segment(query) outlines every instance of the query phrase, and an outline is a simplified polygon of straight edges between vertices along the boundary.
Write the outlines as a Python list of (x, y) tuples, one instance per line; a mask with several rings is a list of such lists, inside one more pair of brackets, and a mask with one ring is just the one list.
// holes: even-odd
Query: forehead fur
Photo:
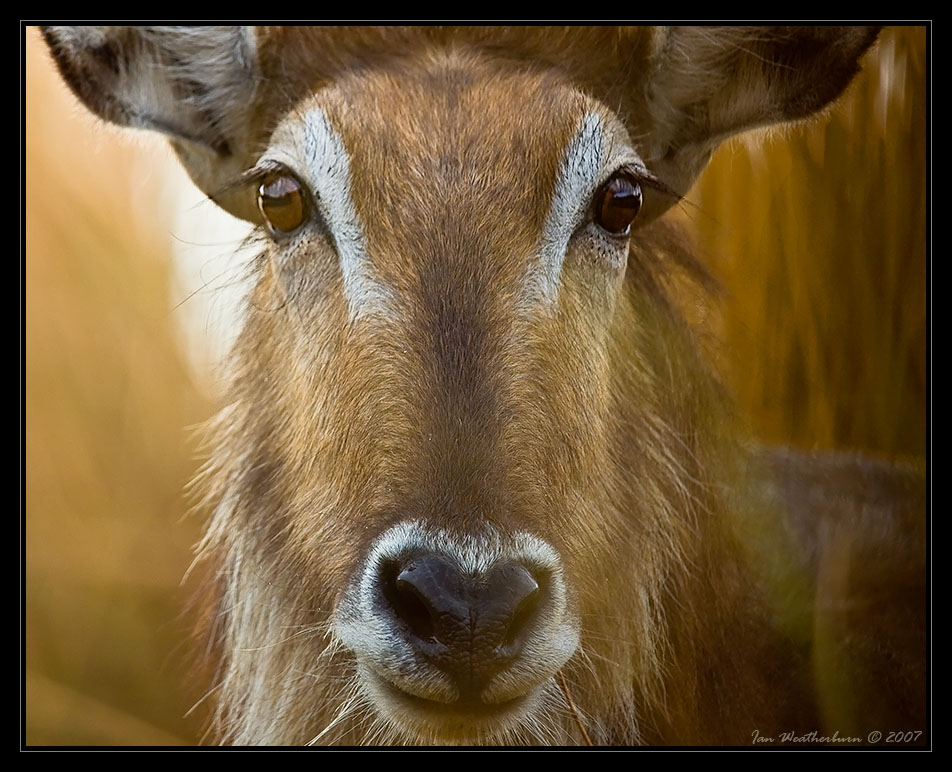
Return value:
[(296, 115), (319, 106), (341, 134), (349, 156), (354, 204), (366, 233), (375, 270), (387, 284), (398, 287), (420, 271), (422, 264), (436, 260), (449, 269), (464, 260), (470, 269), (490, 269), (489, 255), (507, 254), (492, 270), (512, 269), (512, 277), (523, 274), (525, 261), (531, 257), (547, 214), (563, 154), (586, 112), (596, 109), (594, 103), (552, 73), (513, 68), (469, 53), (451, 51), (409, 61), (401, 61), (349, 76), (298, 105)]

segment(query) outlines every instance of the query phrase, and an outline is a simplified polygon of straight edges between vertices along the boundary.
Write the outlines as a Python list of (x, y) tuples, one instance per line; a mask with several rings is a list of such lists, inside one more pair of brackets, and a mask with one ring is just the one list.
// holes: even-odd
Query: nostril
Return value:
[(435, 626), (434, 617), (435, 611), (421, 591), (410, 579), (406, 571), (401, 571), (398, 575), (395, 570), (390, 601), (398, 618), (404, 621), (413, 635), (424, 641), (435, 641)]
[(503, 649), (511, 649), (520, 641), (522, 633), (528, 628), (538, 606), (541, 593), (536, 589), (521, 602), (512, 616), (501, 645)]
[(504, 589), (501, 593), (502, 616), (506, 615), (504, 609), (509, 608), (508, 624), (500, 642), (500, 651), (509, 653), (521, 646), (523, 633), (530, 629), (543, 593), (535, 576), (522, 565), (510, 565), (501, 570), (494, 583), (500, 584)]
[(466, 598), (462, 588), (458, 571), (441, 558), (433, 556), (425, 556), (404, 562), (388, 565), (384, 573), (384, 594), (391, 606), (395, 617), (402, 622), (413, 636), (425, 643), (446, 642), (439, 639), (447, 637), (449, 632), (467, 617)]

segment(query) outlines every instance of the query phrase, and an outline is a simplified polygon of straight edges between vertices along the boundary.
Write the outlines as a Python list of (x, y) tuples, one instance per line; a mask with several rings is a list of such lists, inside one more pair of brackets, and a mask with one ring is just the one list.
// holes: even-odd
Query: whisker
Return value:
[(311, 747), (318, 742), (333, 728), (341, 721), (349, 715), (354, 704), (359, 700), (360, 696), (359, 692), (352, 694), (351, 698), (344, 703), (338, 712), (337, 716), (317, 735), (305, 744)]
[(569, 687), (561, 670), (556, 674), (556, 678), (564, 696), (572, 715), (573, 716), (587, 746), (592, 746), (593, 744), (583, 723), (569, 691)]

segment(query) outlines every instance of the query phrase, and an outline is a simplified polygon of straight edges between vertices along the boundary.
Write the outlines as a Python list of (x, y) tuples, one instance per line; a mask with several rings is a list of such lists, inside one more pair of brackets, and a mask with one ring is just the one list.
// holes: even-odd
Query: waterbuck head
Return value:
[(597, 742), (635, 742), (659, 726), (642, 721), (662, 704), (673, 657), (689, 635), (676, 613), (705, 595), (691, 581), (731, 582), (721, 515), (732, 510), (733, 449), (721, 397), (668, 298), (667, 276), (692, 265), (657, 219), (685, 193), (719, 142), (742, 130), (812, 115), (842, 92), (876, 33), (865, 29), (714, 28), (613, 29), (50, 28), (44, 32), (66, 81), (93, 111), (116, 123), (165, 132), (197, 185), (225, 209), (256, 224), (260, 251), (244, 326), (231, 358), (226, 406), (215, 420), (206, 489), (215, 511), (202, 549), (220, 568), (215, 633), (222, 648), (218, 727), (223, 740), (244, 743), (369, 742), (571, 742), (586, 724)]

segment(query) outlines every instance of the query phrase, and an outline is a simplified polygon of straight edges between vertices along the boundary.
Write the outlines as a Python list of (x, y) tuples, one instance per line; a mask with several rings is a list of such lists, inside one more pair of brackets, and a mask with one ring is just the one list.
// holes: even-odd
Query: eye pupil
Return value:
[(596, 197), (595, 220), (599, 226), (612, 235), (625, 235), (642, 207), (642, 191), (639, 183), (627, 175), (618, 174), (605, 183)]
[(294, 177), (285, 173), (278, 173), (264, 180), (258, 189), (258, 207), (273, 235), (282, 236), (291, 233), (303, 224), (307, 218), (307, 209), (302, 187)]

